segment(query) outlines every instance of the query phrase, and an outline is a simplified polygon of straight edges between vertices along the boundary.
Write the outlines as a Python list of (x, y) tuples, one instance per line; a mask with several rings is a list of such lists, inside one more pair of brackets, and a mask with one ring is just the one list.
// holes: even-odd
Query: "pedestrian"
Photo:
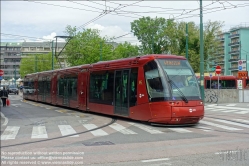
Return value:
[(4, 107), (6, 107), (6, 101), (8, 97), (8, 93), (6, 89), (5, 88), (5, 87), (2, 88), (4, 89), (0, 91), (0, 96), (2, 100), (3, 106)]

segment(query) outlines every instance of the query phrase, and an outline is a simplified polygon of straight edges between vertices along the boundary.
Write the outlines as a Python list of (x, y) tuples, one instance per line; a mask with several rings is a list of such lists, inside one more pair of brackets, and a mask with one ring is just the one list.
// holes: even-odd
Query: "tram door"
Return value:
[(42, 79), (40, 91), (42, 97), (42, 101), (45, 102), (46, 98), (46, 77), (42, 77)]
[(118, 70), (120, 71), (115, 71), (115, 76), (114, 97), (114, 113), (119, 115), (128, 116), (129, 114), (129, 97), (128, 93), (130, 88), (129, 85), (130, 70)]
[(68, 82), (69, 80), (68, 79), (64, 79), (63, 82), (64, 86), (64, 90), (63, 93), (64, 91), (63, 96), (63, 105), (68, 106), (69, 104), (69, 97), (68, 88), (69, 90), (68, 86)]
[(84, 71), (80, 73), (78, 79), (79, 79), (78, 82), (78, 101), (79, 109), (82, 110), (86, 111), (87, 109), (87, 86), (88, 72)]

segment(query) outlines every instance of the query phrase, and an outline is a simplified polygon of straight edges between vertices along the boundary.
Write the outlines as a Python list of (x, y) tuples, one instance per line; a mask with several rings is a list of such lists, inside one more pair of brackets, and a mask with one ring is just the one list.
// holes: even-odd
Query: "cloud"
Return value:
[[(92, 23), (85, 27), (91, 29), (96, 29), (100, 31), (100, 36), (103, 37), (107, 37), (108, 39), (112, 38), (120, 37), (120, 38), (118, 38), (111, 41), (122, 43), (126, 41), (132, 43), (130, 44), (135, 44), (135, 45), (139, 43), (139, 42), (135, 36), (134, 36), (128, 31), (123, 30), (120, 26), (116, 25), (112, 26), (103, 26), (98, 24)], [(121, 38), (122, 35), (126, 35), (122, 37)]]

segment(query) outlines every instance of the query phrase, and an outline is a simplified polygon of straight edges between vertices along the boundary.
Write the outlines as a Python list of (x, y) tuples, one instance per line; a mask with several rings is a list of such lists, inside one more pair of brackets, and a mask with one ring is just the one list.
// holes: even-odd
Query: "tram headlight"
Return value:
[(202, 105), (203, 103), (201, 100), (200, 104)]

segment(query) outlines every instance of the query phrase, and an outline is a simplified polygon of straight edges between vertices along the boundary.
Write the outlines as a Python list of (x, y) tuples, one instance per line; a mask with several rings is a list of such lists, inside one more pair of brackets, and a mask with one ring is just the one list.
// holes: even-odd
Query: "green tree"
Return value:
[(115, 59), (124, 58), (135, 56), (139, 55), (139, 47), (137, 46), (131, 45), (130, 43), (126, 42), (121, 44), (120, 44), (115, 48), (113, 52), (113, 56)]
[[(21, 59), (20, 68), (20, 73), (21, 77), (23, 77), (28, 74), (34, 73), (36, 72), (47, 71), (52, 69), (52, 53), (47, 53), (49, 54), (44, 54), (28, 55), (24, 57)], [(60, 67), (57, 65), (55, 65), (55, 69), (57, 69)], [(54, 60), (54, 64), (57, 64), (57, 62), (55, 58)]]
[(83, 64), (87, 64), (97, 62), (101, 59), (104, 60), (109, 60), (113, 59), (112, 54), (112, 45), (108, 44), (107, 39), (105, 38), (100, 37), (99, 32), (98, 30), (92, 29), (86, 29), (82, 32), (76, 32), (76, 27), (72, 28), (71, 26), (67, 26), (66, 29), (66, 33), (73, 37), (68, 43), (65, 49), (65, 53), (67, 61), (68, 62), (70, 66), (74, 66)]
[(161, 54), (162, 52), (162, 47), (166, 45), (168, 40), (167, 37), (164, 36), (164, 31), (167, 25), (167, 20), (163, 18), (157, 18), (153, 19), (149, 17), (143, 17), (136, 20), (135, 19), (132, 23), (131, 21), (131, 32), (133, 32), (134, 36), (136, 36), (141, 43), (141, 46), (144, 54), (152, 53)]

